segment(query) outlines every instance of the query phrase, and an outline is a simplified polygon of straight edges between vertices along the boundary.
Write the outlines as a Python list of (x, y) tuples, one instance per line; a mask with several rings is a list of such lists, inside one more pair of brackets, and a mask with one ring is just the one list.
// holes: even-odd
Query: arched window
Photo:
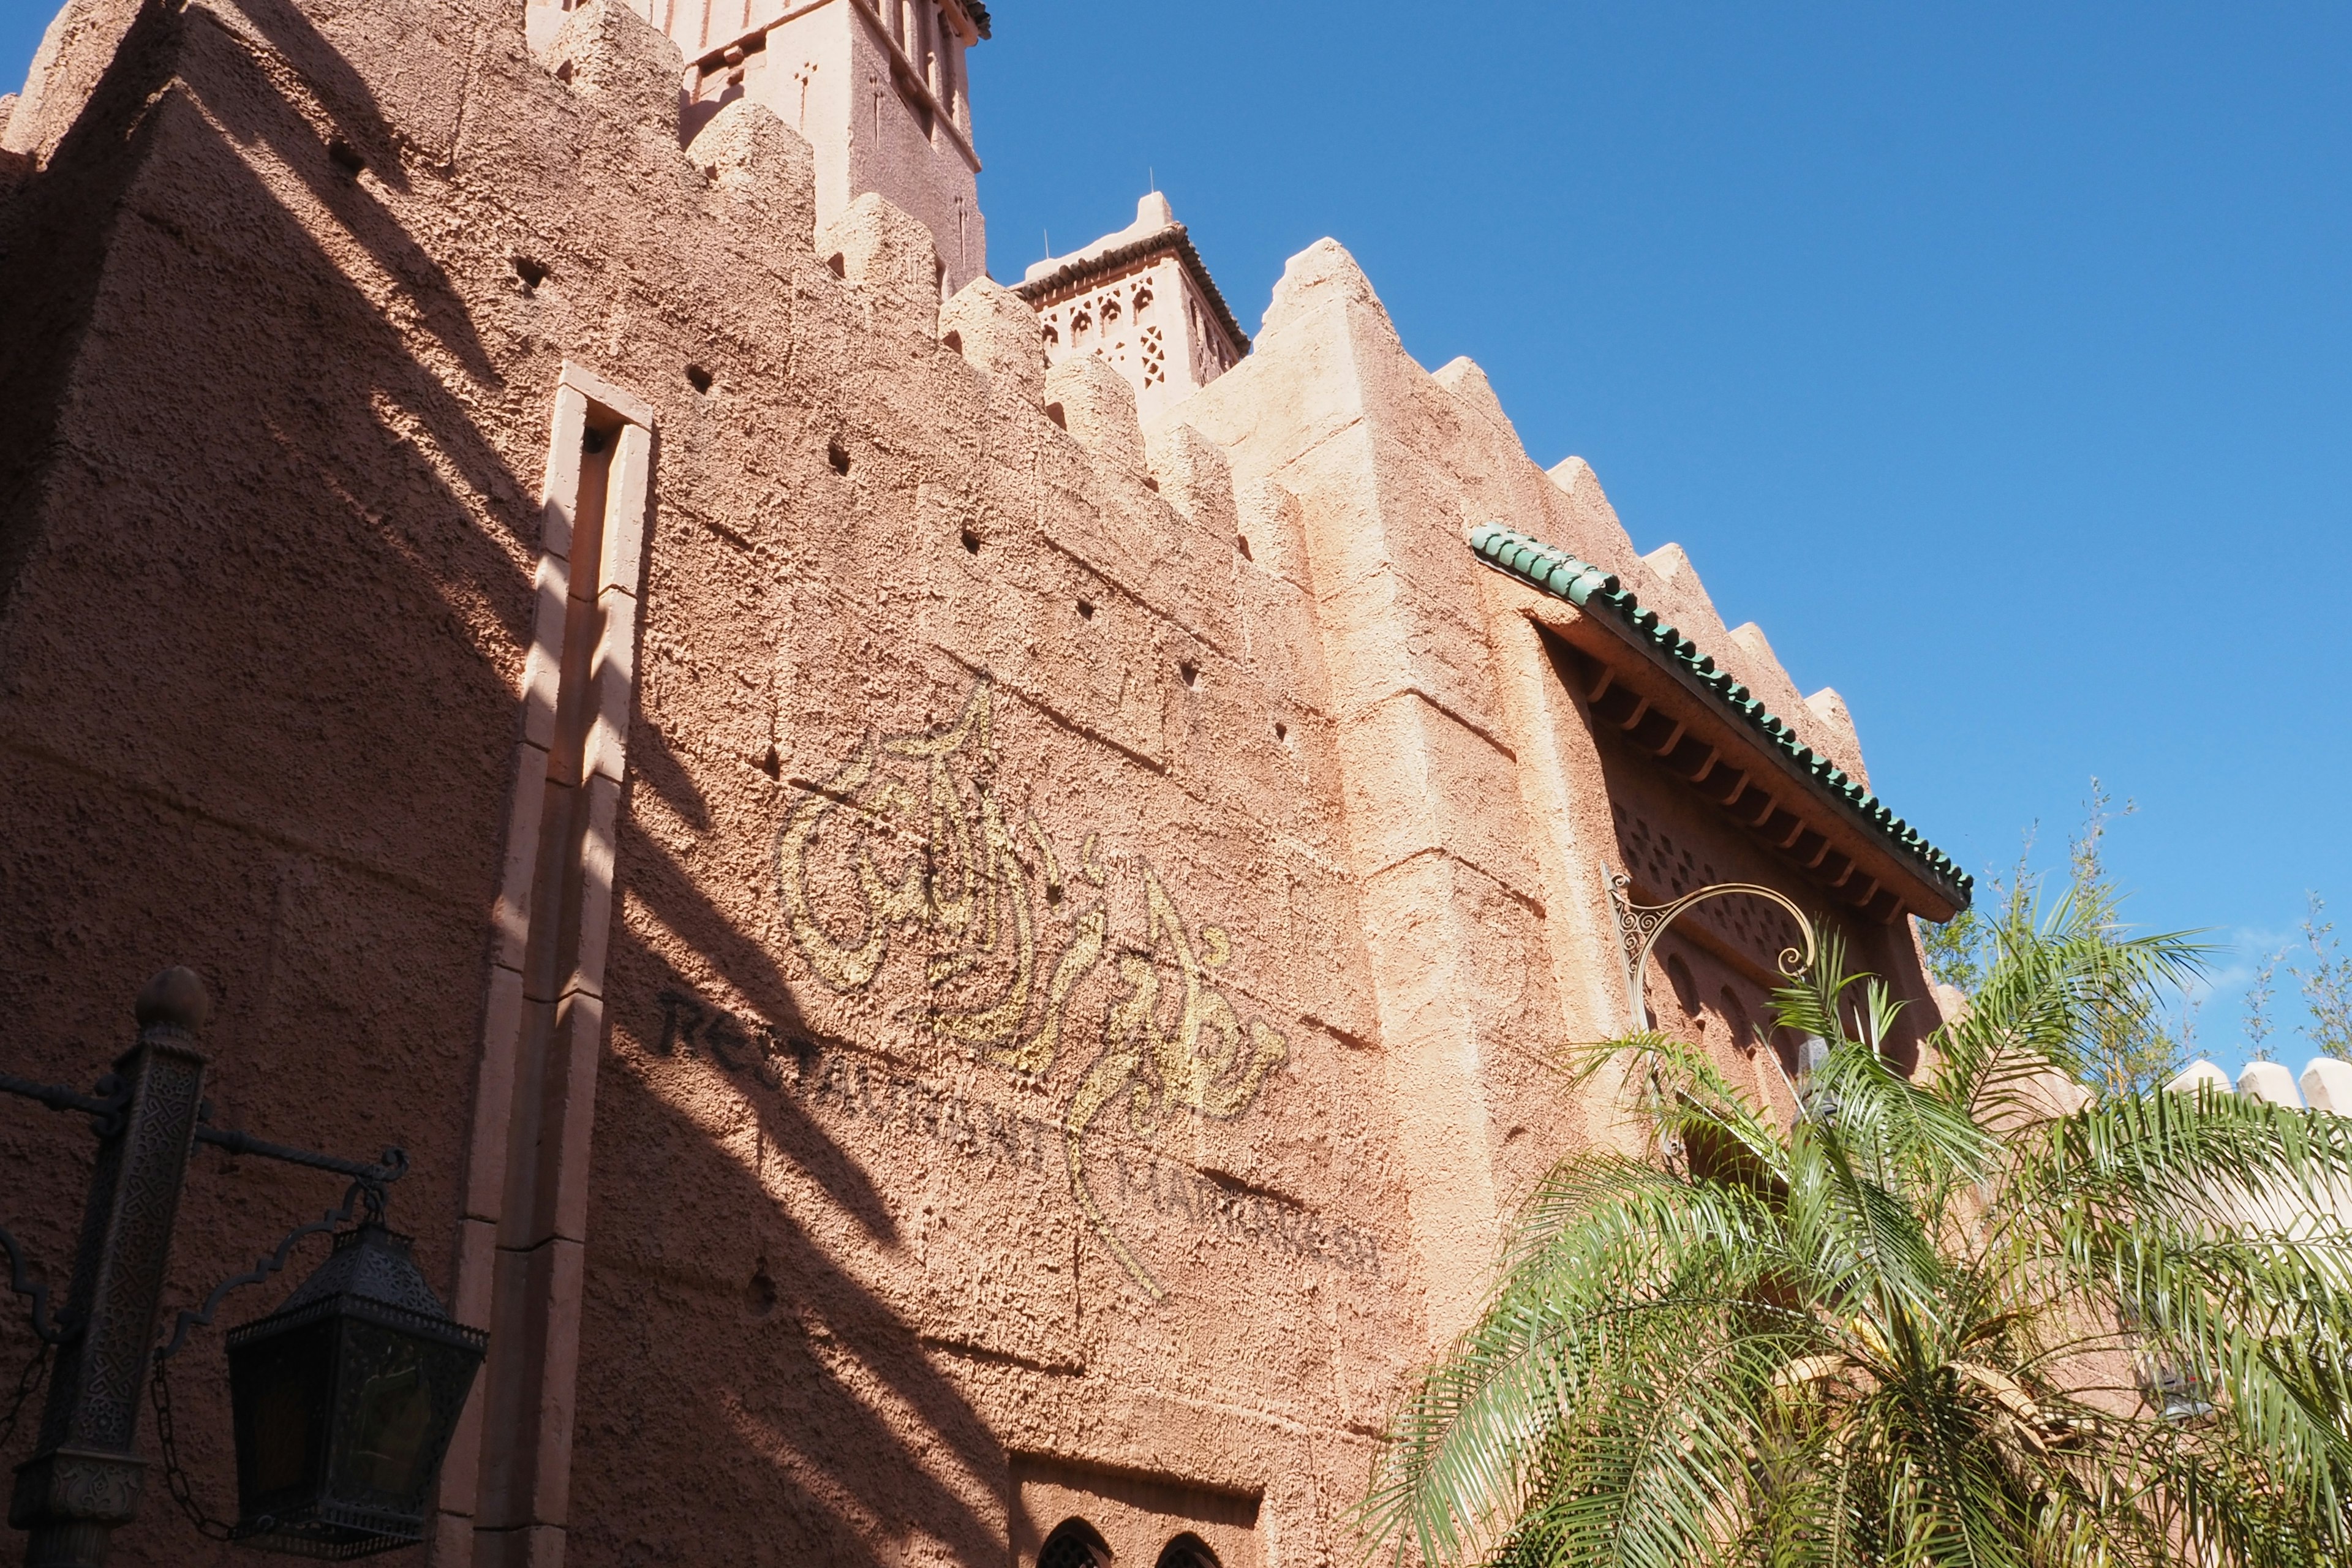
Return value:
[(1678, 1006), (1684, 1017), (1696, 1026), (1703, 1026), (1697, 988), (1689, 966), (1679, 954), (1668, 956), (1665, 965), (1669, 981)]
[(1734, 1046), (1744, 1053), (1752, 1054), (1757, 1047), (1759, 1037), (1748, 1009), (1737, 993), (1728, 985), (1722, 989), (1719, 997), (1720, 1009), (1729, 1030)]
[(1155, 1568), (1221, 1568), (1212, 1550), (1198, 1537), (1188, 1532), (1177, 1536), (1168, 1543), (1160, 1555)]
[(1037, 1568), (1109, 1568), (1112, 1556), (1099, 1534), (1082, 1520), (1071, 1519), (1062, 1523), (1049, 1535), (1038, 1554)]

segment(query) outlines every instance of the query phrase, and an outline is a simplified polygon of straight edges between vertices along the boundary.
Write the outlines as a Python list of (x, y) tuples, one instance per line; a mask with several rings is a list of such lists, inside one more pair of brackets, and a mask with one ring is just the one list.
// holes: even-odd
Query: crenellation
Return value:
[(1114, 473), (1142, 478), (1148, 474), (1144, 438), (1132, 387), (1103, 361), (1094, 356), (1080, 356), (1048, 364), (1044, 390), (1049, 407), (1061, 411), (1057, 423), (1094, 457), (1097, 464)]
[(1711, 650), (1723, 647), (1729, 632), (1689, 556), (1679, 544), (1668, 542), (1640, 557), (1633, 571), (1624, 574), (1630, 583), (1637, 583), (1646, 574), (1649, 584), (1637, 590), (1644, 603), (1654, 605), (1685, 634)]
[(577, 93), (601, 99), (612, 118), (676, 135), (680, 125), (677, 84), (684, 62), (676, 44), (644, 20), (625, 0), (585, 0), (564, 16), (538, 58), (545, 69)]
[(1519, 450), (1519, 438), (1483, 369), (1466, 356), (1459, 356), (1433, 374), (1433, 380), (1490, 423), (1512, 449)]
[(1574, 531), (1561, 542), (1573, 549), (1570, 540), (1580, 539), (1591, 547), (1585, 557), (1612, 569), (1636, 556), (1633, 542), (1590, 464), (1583, 458), (1570, 456), (1548, 471), (1547, 478), (1564, 499), (1568, 509), (1566, 521)]
[(2237, 1094), (2290, 1110), (2304, 1110), (2304, 1101), (2298, 1091), (2294, 1077), (2284, 1064), (2264, 1059), (2248, 1063), (2241, 1073), (2235, 1086)]
[(1826, 750), (1841, 769), (1868, 788), (1869, 779), (1857, 729), (1844, 699), (1834, 688), (1825, 687), (1803, 699), (1807, 710), (1819, 720), (1825, 731)]
[(2312, 1109), (2339, 1115), (2352, 1115), (2352, 1064), (2333, 1057), (2322, 1056), (2311, 1059), (2298, 1080), (2303, 1097)]
[(1045, 357), (1034, 332), (1034, 316), (1017, 296), (992, 279), (982, 278), (963, 287), (941, 308), (940, 338), (996, 384), (1002, 383), (1010, 395), (1042, 412), (1045, 396)]
[(871, 325), (877, 331), (917, 333), (928, 340), (937, 339), (941, 301), (940, 293), (941, 267), (928, 226), (877, 194), (867, 192), (815, 236), (815, 251), (869, 310)]
[(1311, 593), (1303, 531), (1303, 510), (1297, 495), (1277, 483), (1263, 479), (1236, 485), (1237, 529), (1235, 550), (1257, 570), (1283, 581), (1300, 593)]
[(1785, 720), (1790, 718), (1787, 709), (1802, 701), (1792, 681), (1780, 662), (1761, 626), (1751, 620), (1729, 630), (1727, 637), (1737, 651), (1730, 657), (1745, 662), (1732, 667), (1742, 681), (1763, 697), (1768, 706)]
[(808, 142), (763, 104), (739, 100), (724, 107), (695, 134), (687, 151), (689, 158), (734, 208), (757, 214), (798, 248), (813, 247), (815, 229), (814, 153)]
[(1154, 434), (1146, 441), (1147, 458), (1159, 494), (1217, 547), (1214, 553), (1221, 562), (1232, 558), (1232, 541), (1239, 537), (1237, 501), (1230, 466), (1220, 447), (1189, 426), (1181, 424)]

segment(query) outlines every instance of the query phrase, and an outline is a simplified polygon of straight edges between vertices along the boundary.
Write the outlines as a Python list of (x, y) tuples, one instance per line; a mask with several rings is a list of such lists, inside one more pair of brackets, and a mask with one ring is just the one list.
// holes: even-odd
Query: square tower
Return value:
[(1121, 373), (1135, 389), (1139, 414), (1146, 424), (1238, 362), (1251, 345), (1163, 195), (1153, 191), (1139, 201), (1135, 223), (1067, 256), (1048, 258), (1031, 266), (1014, 291), (1038, 311), (1049, 364), (1078, 353), (1095, 353)]
[[(982, 0), (628, 0), (633, 7), (677, 43), (687, 61), (680, 133), (688, 140), (727, 102), (747, 97), (769, 108), (812, 143), (815, 157), (817, 226), (822, 228), (864, 193), (876, 192), (929, 226), (942, 262), (942, 291), (950, 293), (986, 271), (984, 225), (976, 201), (976, 175), (981, 166), (973, 143), (965, 51), (990, 35), (989, 15)], [(532, 0), (528, 12), (530, 47), (543, 49), (577, 0)]]

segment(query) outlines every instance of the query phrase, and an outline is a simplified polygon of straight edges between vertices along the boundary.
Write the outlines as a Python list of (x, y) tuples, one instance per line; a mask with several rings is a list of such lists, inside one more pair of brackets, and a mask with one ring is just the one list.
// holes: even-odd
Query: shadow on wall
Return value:
[[(0, 781), (29, 819), (80, 825), (7, 847), (0, 963), (12, 1069), (78, 1082), (100, 1066), (128, 996), (163, 963), (189, 962), (214, 982), (219, 1120), (284, 1141), (353, 1153), (404, 1138), (417, 1164), (393, 1209), (446, 1294), (484, 984), (484, 938), (506, 818), (539, 529), (535, 475), (556, 362), (533, 332), (472, 315), (446, 267), (402, 225), (401, 206), (430, 175), (402, 173), (401, 137), (352, 65), (289, 0), (230, 0), (256, 33), (307, 77), (316, 101), (298, 106), (214, 16), (153, 3), (139, 11), (80, 123), (5, 210), (7, 293), (26, 306), (0, 348), (0, 429), (53, 467), (0, 473), (0, 647), (36, 679), (0, 740)], [(901, 1313), (848, 1275), (710, 1130), (664, 1100), (606, 1051), (600, 1094), (570, 1556), (574, 1563), (898, 1563), (913, 1521), (957, 1562), (1001, 1556), (1005, 1454)], [(166, 1310), (185, 1305), (333, 1199), (294, 1173), (205, 1159), (191, 1182)], [(737, 931), (640, 836), (625, 836), (621, 881), (770, 1018), (794, 1019), (790, 986), (756, 934)], [(0, 1150), (30, 1238), (61, 1275), (87, 1163), (79, 1128), (10, 1120)], [(788, 1099), (760, 1097), (758, 1136), (879, 1245), (902, 1246), (894, 1219), (858, 1165)], [(174, 1367), (183, 1458), (204, 1505), (226, 1514), (236, 1492), (216, 1331)], [(114, 1546), (119, 1563), (227, 1564), (247, 1554), (198, 1539), (159, 1485)], [(630, 781), (707, 821), (695, 787), (640, 712)], [(615, 925), (615, 1012), (658, 991), (667, 970)], [(525, 410), (505, 451), (467, 399), (499, 407), (512, 379)], [(224, 1323), (262, 1315), (315, 1258), (232, 1303)], [(106, 388), (64, 436), (44, 420), (75, 384)], [(13, 1373), (31, 1344), (13, 1315), (0, 1325), (0, 1362)], [(29, 1420), (1, 1461), (30, 1451)]]
[[(757, 1173), (764, 1161), (784, 1162), (866, 1238), (895, 1254), (911, 1245), (861, 1165), (789, 1095), (754, 1092), (761, 1047), (669, 1043), (655, 996), (693, 987), (616, 917), (608, 992), (613, 1019), (600, 1071), (569, 1561), (637, 1568), (719, 1561), (763, 1565), (813, 1562), (885, 1568), (925, 1558), (908, 1544), (918, 1531), (946, 1562), (996, 1561), (1005, 1552), (1002, 1500), (1010, 1461), (961, 1388), (937, 1370), (914, 1322), (849, 1273)], [(617, 857), (617, 882), (660, 929), (687, 934), (720, 984), (790, 1038), (806, 1038), (793, 986), (759, 935), (740, 930), (659, 846), (625, 825)], [(717, 1092), (739, 1119), (721, 1148), (711, 1126), (673, 1102), (623, 1055), (668, 1046), (682, 1058), (700, 1055)], [(629, 788), (653, 790), (691, 821), (701, 798), (656, 729), (640, 713)]]
[[(415, 136), (292, 0), (221, 0), (310, 82), (303, 104), (213, 15), (155, 3), (140, 9), (79, 126), (3, 211), (0, 295), (23, 303), (0, 335), (0, 786), (24, 820), (61, 826), (0, 845), (0, 1005), (12, 1020), (8, 1066), (47, 1079), (85, 1080), (140, 983), (167, 962), (191, 963), (214, 982), (221, 1122), (344, 1153), (405, 1139), (416, 1163), (393, 1211), (446, 1294), (485, 988), (485, 940), (508, 816), (540, 525), (535, 493), (559, 350), (483, 237), (441, 227), (460, 194), (436, 190)], [(778, 1200), (760, 1160), (784, 1163), (864, 1242), (903, 1253), (911, 1244), (861, 1165), (788, 1097), (743, 1096), (746, 1124), (719, 1129), (671, 1101), (608, 1045), (600, 1073), (569, 1553), (575, 1564), (984, 1562), (1003, 1556), (1007, 1455), (904, 1310), (851, 1274), (843, 1240), (814, 1237)], [(206, 1163), (191, 1188), (166, 1307), (185, 1305), (330, 1200), (296, 1174)], [(737, 927), (656, 845), (625, 828), (617, 884), (762, 1016), (796, 1029), (793, 988), (761, 934)], [(47, 1258), (67, 1258), (85, 1168), (79, 1129), (0, 1123), (1, 1184), (49, 1223), (22, 1226)], [(184, 1458), (213, 1512), (235, 1496), (217, 1339), (200, 1341), (175, 1378)], [(158, 1486), (114, 1547), (119, 1563), (229, 1564), (244, 1552), (199, 1541)], [(657, 1030), (650, 998), (682, 980), (616, 919), (609, 994), (623, 1030)], [(631, 779), (699, 824), (710, 811), (644, 712), (634, 722)], [(326, 24), (423, 33), (469, 10), (391, 2), (328, 16)], [(224, 1321), (257, 1317), (285, 1293), (287, 1279), (239, 1299)], [(0, 1321), (0, 1367), (16, 1368), (30, 1342), (14, 1316)], [(403, 226), (413, 202), (434, 226)]]
[[(128, 1039), (128, 1001), (155, 969), (187, 963), (209, 981), (215, 1123), (349, 1156), (404, 1142), (415, 1162), (391, 1210), (446, 1294), (481, 1003), (485, 926), (509, 790), (538, 514), (512, 460), (484, 436), (456, 384), (494, 401), (503, 379), (446, 271), (401, 225), (396, 135), (352, 68), (291, 4), (250, 0), (241, 14), (317, 86), (316, 121), (213, 16), (153, 3), (136, 10), (80, 121), (0, 214), (0, 789), (25, 831), (0, 835), (0, 996), (9, 1070), (83, 1086)], [(328, 1177), (205, 1152), (193, 1166), (165, 1300), (167, 1320), (341, 1195)], [(0, 1105), (0, 1213), (63, 1282), (92, 1146), (80, 1123)], [(181, 1449), (203, 1505), (224, 1515), (235, 1501), (220, 1328), (265, 1314), (321, 1256), (315, 1242), (278, 1279), (236, 1296), (173, 1367)], [(246, 1551), (200, 1541), (156, 1476), (114, 1562), (181, 1565), (248, 1562)], [(0, 1316), (6, 1397), (32, 1342), (15, 1310)], [(37, 1397), (0, 1465), (30, 1452)]]

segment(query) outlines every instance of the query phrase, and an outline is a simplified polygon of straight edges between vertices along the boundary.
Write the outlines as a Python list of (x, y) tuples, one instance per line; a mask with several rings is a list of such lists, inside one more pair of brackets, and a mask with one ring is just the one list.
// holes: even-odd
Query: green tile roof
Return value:
[(1972, 900), (1973, 879), (1863, 785), (1798, 739), (1795, 730), (1651, 609), (1642, 607), (1634, 595), (1603, 569), (1501, 524), (1486, 524), (1472, 530), (1468, 543), (1481, 560), (1531, 586), (1580, 608), (1610, 614), (1664, 659), (1715, 694), (1724, 710), (1780, 751), (1797, 772), (1809, 774), (1845, 803), (1850, 811), (1904, 857), (1916, 863), (1964, 909)]

